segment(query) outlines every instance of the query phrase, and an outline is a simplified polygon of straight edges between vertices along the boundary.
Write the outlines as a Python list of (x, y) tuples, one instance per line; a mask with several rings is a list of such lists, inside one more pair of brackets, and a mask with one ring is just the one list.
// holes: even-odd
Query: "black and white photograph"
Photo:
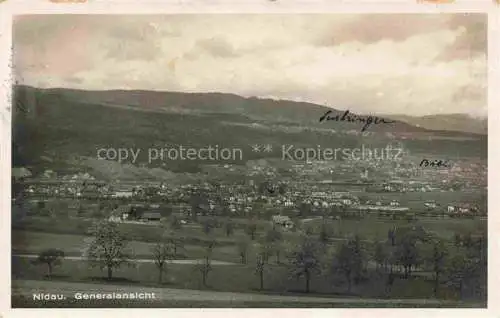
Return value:
[(12, 22), (11, 229), (11, 308), (487, 308), (488, 290), (488, 13), (338, 13), (322, 13), (72, 14), (15, 15)]

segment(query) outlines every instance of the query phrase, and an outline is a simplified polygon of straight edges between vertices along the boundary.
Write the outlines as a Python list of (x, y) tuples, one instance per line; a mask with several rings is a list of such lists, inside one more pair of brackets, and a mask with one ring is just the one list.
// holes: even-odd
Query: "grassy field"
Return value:
[[(74, 307), (95, 308), (120, 307), (124, 308), (137, 307), (210, 308), (244, 308), (248, 307), (279, 308), (285, 307), (294, 308), (330, 308), (334, 307), (349, 308), (379, 308), (383, 307), (400, 308), (486, 308), (486, 302), (476, 301), (459, 302), (451, 300), (412, 298), (370, 298), (340, 295), (328, 295), (289, 293), (285, 295), (264, 291), (259, 293), (251, 292), (221, 292), (210, 290), (201, 290), (179, 289), (166, 287), (126, 286), (114, 284), (104, 284), (73, 282), (22, 280), (16, 280), (11, 298), (13, 307)], [(90, 294), (97, 293), (101, 294), (114, 293), (148, 293), (152, 298), (145, 300), (125, 300), (115, 299), (111, 301), (107, 300), (85, 300), (77, 295), (83, 293)], [(55, 301), (34, 300), (33, 294), (41, 292), (62, 295), (62, 299)]]
[[(350, 235), (357, 234), (367, 239), (386, 239), (388, 230), (396, 226), (404, 226), (410, 223), (406, 220), (395, 220), (383, 219), (371, 215), (359, 220), (348, 219), (329, 221), (332, 226), (334, 237), (342, 238)], [(18, 230), (65, 234), (75, 234), (86, 235), (94, 220), (77, 218), (64, 219), (30, 216), (13, 224), (13, 230)], [(421, 217), (410, 224), (422, 225), (428, 230), (434, 232), (441, 237), (451, 239), (455, 232), (463, 233), (471, 231), (484, 230), (487, 226), (487, 220), (472, 219), (430, 218)], [(203, 233), (201, 224), (190, 224), (177, 231), (176, 235), (182, 236), (187, 244), (200, 245), (212, 239), (216, 239), (219, 245), (232, 245), (236, 241), (248, 238), (243, 228), (246, 220), (238, 220), (239, 226), (230, 237), (226, 236), (223, 228), (214, 228), (209, 236)], [(143, 224), (125, 224), (119, 224), (121, 230), (129, 240), (148, 242), (157, 242), (158, 238), (163, 234), (164, 230), (159, 226)], [(271, 227), (270, 222), (259, 222), (257, 229), (256, 237), (264, 235)], [(321, 223), (320, 219), (306, 223), (306, 227)], [(296, 236), (293, 232), (285, 235), (290, 239)]]
[[(421, 225), (427, 230), (444, 239), (453, 239), (455, 233), (465, 233), (486, 230), (487, 224), (487, 220), (471, 219), (455, 219), (419, 218), (415, 221), (399, 220), (393, 220), (381, 219), (374, 216), (368, 216), (359, 220), (328, 220), (327, 222), (332, 228), (334, 237), (347, 237), (356, 234), (360, 235), (362, 238), (372, 240), (383, 240), (387, 239), (387, 233), (391, 228), (412, 225), (416, 226)], [(319, 219), (308, 221), (306, 226), (313, 227), (313, 232), (318, 230), (323, 221)]]
[[(230, 237), (226, 237), (220, 230), (209, 236), (203, 233), (201, 229), (183, 228), (176, 233), (184, 238), (185, 244), (184, 256), (189, 259), (198, 259), (203, 257), (205, 251), (204, 242), (214, 238), (217, 243), (213, 251), (213, 259), (222, 261), (240, 263), (239, 250), (237, 243), (241, 240), (249, 241), (248, 256), (248, 261), (252, 262), (256, 253), (256, 241), (250, 241), (247, 235), (240, 230)], [(32, 230), (33, 227), (26, 227), (30, 230), (12, 230), (12, 248), (14, 253), (37, 253), (48, 248), (58, 248), (64, 251), (66, 255), (80, 256), (89, 238), (84, 233), (76, 234), (64, 234), (48, 231)], [(387, 231), (395, 226), (404, 226), (410, 224), (406, 221), (402, 220), (383, 221), (370, 217), (360, 220), (328, 220), (335, 237), (339, 238), (347, 237), (357, 233), (367, 240), (387, 240)], [(486, 230), (487, 222), (478, 220), (464, 220), (450, 219), (444, 220), (422, 219), (417, 222), (410, 223), (416, 225), (421, 224), (428, 230), (445, 239), (452, 240), (455, 233), (462, 233)], [(162, 233), (159, 228), (143, 225), (134, 225), (128, 228), (129, 232), (135, 227), (142, 229), (129, 242), (130, 251), (138, 258), (151, 258), (151, 249)], [(314, 232), (318, 233), (322, 220), (312, 220), (306, 224), (312, 228)], [(285, 233), (284, 237), (286, 242), (292, 242), (298, 239), (297, 233)], [(262, 237), (265, 233), (261, 231), (257, 235)], [(140, 233), (148, 233), (141, 238)], [(333, 244), (339, 243), (334, 240)]]
[[(41, 232), (16, 230), (12, 232), (12, 249), (14, 254), (28, 254), (37, 253), (49, 248), (57, 248), (65, 252), (66, 256), (81, 256), (86, 243), (90, 237), (82, 235), (58, 234)], [(240, 261), (237, 245), (228, 245), (216, 246), (213, 250), (213, 260), (239, 263)], [(151, 250), (155, 244), (154, 243), (137, 241), (129, 241), (129, 248), (135, 258), (143, 258), (148, 259), (152, 258), (152, 254)], [(186, 244), (182, 253), (186, 259), (200, 259), (204, 256), (205, 248), (201, 245), (192, 245)], [(249, 255), (253, 254), (251, 245), (249, 248)]]
[[(246, 293), (262, 293), (291, 295), (303, 292), (305, 283), (303, 279), (290, 276), (291, 269), (285, 264), (277, 265), (273, 256), (266, 269), (264, 283), (265, 291), (259, 291), (259, 281), (255, 271), (256, 242), (265, 234), (266, 228), (262, 225), (258, 230), (256, 241), (249, 241), (248, 236), (239, 228), (232, 236), (227, 237), (222, 229), (217, 229), (209, 236), (201, 231), (201, 226), (184, 226), (174, 235), (184, 237), (185, 245), (185, 258), (190, 259), (201, 259), (205, 254), (205, 242), (215, 239), (217, 243), (212, 254), (213, 260), (235, 263), (227, 266), (214, 266), (208, 277), (208, 286), (203, 286), (200, 273), (195, 264), (169, 264), (162, 286), (179, 289), (191, 289)], [(59, 248), (69, 256), (81, 256), (86, 239), (87, 226), (91, 226), (91, 221), (79, 219), (55, 220), (51, 218), (29, 217), (17, 224), (12, 231), (12, 242), (13, 254), (35, 254), (47, 248)], [(342, 277), (331, 275), (326, 269), (329, 264), (325, 264), (325, 269), (315, 274), (311, 280), (311, 294), (320, 295), (349, 297), (396, 298), (426, 298), (433, 294), (433, 283), (427, 276), (414, 276), (408, 279), (398, 278), (390, 290), (386, 290), (387, 277), (369, 269), (365, 280), (353, 286), (351, 292), (347, 294), (347, 284)], [(477, 220), (442, 219), (421, 219), (417, 221), (393, 220), (381, 220), (374, 217), (368, 217), (361, 220), (328, 220), (336, 238), (330, 247), (334, 248), (341, 238), (357, 233), (367, 240), (385, 240), (389, 229), (395, 226), (414, 225), (422, 225), (427, 229), (447, 239), (452, 239), (455, 232), (472, 232), (486, 228), (488, 222)], [(130, 224), (120, 224), (120, 228), (130, 240), (129, 247), (135, 257), (151, 259), (151, 248), (164, 231), (158, 226)], [(102, 279), (106, 274), (97, 268), (90, 268), (86, 261), (65, 259), (60, 267), (54, 269), (53, 281), (81, 282), (99, 284), (109, 284)], [(136, 263), (135, 267), (124, 267), (115, 271), (113, 283), (129, 286), (158, 286), (158, 272), (153, 263)], [(12, 280), (46, 280), (46, 266), (33, 264), (29, 259), (14, 256), (12, 260)], [(237, 242), (245, 238), (251, 243), (248, 250), (248, 264), (241, 264)], [(439, 298), (455, 300), (458, 296), (455, 291), (443, 286)], [(290, 243), (299, 238), (298, 233), (288, 232), (284, 234), (285, 242)], [(312, 220), (306, 225), (314, 227), (316, 234), (321, 224), (322, 220)], [(157, 306), (188, 307), (185, 303), (178, 304), (168, 303)], [(234, 307), (254, 306), (254, 304), (238, 303)], [(23, 303), (23, 299), (17, 299), (18, 302)]]
[[(48, 248), (58, 248), (64, 251), (66, 255), (80, 256), (86, 244), (86, 238), (92, 221), (76, 218), (61, 220), (45, 217), (29, 217), (13, 226), (12, 237), (12, 248), (14, 253), (23, 254), (37, 253)], [(387, 240), (387, 231), (395, 227), (414, 225), (421, 225), (427, 230), (447, 240), (452, 240), (455, 233), (486, 231), (488, 221), (482, 221), (478, 219), (445, 219), (421, 218), (416, 221), (396, 220), (385, 220), (370, 216), (360, 220), (327, 220), (333, 236), (332, 244), (338, 243), (338, 239), (342, 239), (358, 233), (365, 240)], [(213, 252), (213, 259), (222, 261), (240, 263), (238, 242), (245, 241), (249, 242), (248, 261), (253, 263), (256, 252), (255, 243), (259, 241), (270, 227), (266, 228), (264, 223), (257, 230), (255, 241), (251, 241), (243, 229), (236, 229), (232, 235), (228, 237), (221, 228), (216, 228), (210, 235), (204, 234), (200, 225), (188, 225), (177, 231), (172, 235), (183, 238), (185, 249), (185, 257), (189, 259), (198, 259), (203, 257), (207, 241), (216, 240), (216, 246)], [(139, 224), (120, 224), (120, 229), (129, 240), (132, 253), (137, 258), (151, 258), (151, 249), (165, 231), (158, 226)], [(321, 218), (307, 222), (303, 227), (311, 228), (313, 233), (318, 234), (322, 223)], [(284, 240), (289, 244), (299, 239), (299, 234), (292, 232), (284, 232)]]
[[(75, 234), (86, 235), (95, 220), (76, 218), (62, 219), (46, 217), (36, 217), (30, 216), (13, 224), (12, 229), (17, 230), (32, 231), (62, 234)], [(219, 245), (233, 245), (235, 240), (248, 237), (243, 230), (235, 230), (231, 237), (227, 237), (222, 228), (214, 228), (210, 236), (203, 233), (201, 225), (189, 225), (176, 232), (176, 235), (182, 236), (186, 244), (201, 245), (215, 238)], [(130, 240), (156, 243), (163, 234), (165, 230), (158, 225), (120, 223), (119, 227), (123, 234)], [(263, 233), (263, 229), (258, 229), (259, 233)]]
[[(163, 285), (158, 284), (158, 272), (154, 264), (146, 263), (140, 263), (133, 267), (123, 267), (115, 271), (112, 283), (127, 286), (137, 286), (164, 287), (180, 289), (195, 289), (230, 292), (248, 292), (252, 293), (263, 292), (271, 294), (292, 295), (303, 294), (305, 283), (304, 279), (291, 276), (291, 269), (284, 265), (268, 265), (264, 277), (264, 290), (259, 292), (259, 280), (253, 265), (215, 266), (208, 276), (207, 287), (203, 286), (200, 273), (194, 265), (187, 265), (169, 264)], [(353, 285), (351, 292), (347, 293), (347, 285), (341, 277), (331, 278), (325, 273), (319, 272), (311, 277), (311, 291), (308, 295), (326, 297), (366, 297), (375, 298), (384, 297), (401, 299), (406, 298), (428, 298), (432, 293), (432, 282), (420, 277), (414, 277), (410, 279), (397, 279), (390, 291), (385, 288), (386, 277), (377, 273), (370, 271), (368, 280), (363, 281), (358, 285)], [(56, 281), (103, 284), (108, 282), (104, 279), (105, 273), (97, 268), (90, 268), (86, 262), (78, 261), (64, 260), (62, 264), (54, 270), (51, 280)], [(16, 280), (46, 280), (46, 266), (32, 264), (28, 259), (13, 257), (12, 276), (14, 287)], [(455, 299), (457, 294), (443, 286), (439, 297), (446, 299)]]
[[(330, 308), (334, 307), (349, 308), (379, 308), (383, 307), (400, 308), (486, 308), (486, 302), (476, 301), (459, 302), (451, 300), (415, 298), (370, 298), (347, 295), (321, 295), (312, 293), (306, 294), (296, 293), (278, 294), (266, 290), (259, 293), (251, 292), (222, 292), (210, 290), (202, 290), (180, 289), (166, 287), (128, 286), (113, 284), (52, 281), (22, 280), (14, 280), (11, 298), (13, 307), (70, 307), (99, 308), (116, 307), (128, 308), (133, 307), (210, 308), (244, 308), (248, 307), (277, 308), (287, 307), (292, 308)], [(151, 298), (144, 300), (125, 300), (115, 299), (111, 301), (101, 299), (85, 300), (78, 294), (136, 293), (147, 293)], [(33, 295), (40, 292), (61, 295), (62, 299), (55, 301), (47, 301), (34, 299)]]

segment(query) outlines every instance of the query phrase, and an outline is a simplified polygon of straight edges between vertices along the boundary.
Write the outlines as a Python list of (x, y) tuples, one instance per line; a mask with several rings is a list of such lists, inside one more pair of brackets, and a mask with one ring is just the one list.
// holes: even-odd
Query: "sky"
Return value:
[(257, 97), (306, 101), (359, 113), (420, 115), (459, 113), (481, 116), (487, 116), (487, 16), (483, 14), (277, 14), (228, 15), (24, 15), (15, 18), (13, 29), (13, 62), (16, 79), (21, 83), (42, 88), (58, 87), (94, 90), (125, 89), (190, 92), (221, 92)]

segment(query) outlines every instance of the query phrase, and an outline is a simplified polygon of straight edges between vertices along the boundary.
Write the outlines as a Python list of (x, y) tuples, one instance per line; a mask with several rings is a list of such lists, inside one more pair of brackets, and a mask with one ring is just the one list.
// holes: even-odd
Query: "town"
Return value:
[[(407, 278), (413, 276), (429, 280), (432, 276), (425, 255), (426, 246), (417, 247), (423, 258), (410, 261), (401, 258), (397, 240), (403, 245), (410, 230), (425, 243), (431, 237), (447, 245), (472, 246), (483, 243), (487, 221), (485, 164), (473, 159), (460, 161), (447, 171), (420, 167), (417, 159), (405, 163), (383, 162), (349, 162), (315, 161), (307, 163), (282, 161), (269, 158), (249, 162), (244, 166), (225, 164), (204, 166), (205, 178), (183, 183), (162, 181), (100, 180), (86, 172), (62, 175), (48, 169), (35, 178), (27, 168), (13, 169), (13, 206), (12, 210), (14, 238), (13, 253), (22, 259), (36, 251), (76, 258), (83, 261), (89, 257), (85, 245), (77, 241), (90, 239), (89, 232), (98, 223), (109, 235), (115, 231), (107, 226), (115, 225), (135, 247), (134, 254), (137, 261), (153, 263), (160, 267), (160, 285), (164, 279), (162, 257), (170, 258), (168, 281), (178, 281), (180, 273), (175, 262), (192, 262), (201, 273), (202, 289), (222, 288), (232, 291), (239, 290), (234, 285), (221, 287), (217, 277), (227, 270), (225, 264), (242, 264), (236, 275), (248, 276), (253, 263), (260, 264), (261, 277), (260, 290), (265, 289), (264, 275), (285, 273), (291, 265), (282, 260), (295, 255), (294, 249), (301, 248), (300, 238), (322, 242), (328, 256), (346, 243), (350, 246), (361, 239), (365, 265), (373, 269), (383, 265), (384, 271), (375, 278), (365, 270), (363, 276), (369, 283), (357, 282), (354, 288), (348, 275), (348, 294), (355, 288), (362, 294), (360, 288), (368, 284), (369, 295), (378, 296), (401, 292), (401, 287), (393, 287), (395, 276), (407, 282), (407, 293), (414, 294), (412, 281)], [(438, 290), (439, 283), (429, 283), (438, 299), (444, 297)], [(112, 277), (111, 270), (122, 273), (122, 269), (108, 267), (108, 280)], [(16, 267), (22, 278), (27, 265)], [(38, 270), (31, 265), (30, 275), (37, 275)], [(274, 264), (269, 258), (274, 255), (278, 258)], [(162, 254), (166, 245), (173, 249)], [(469, 297), (462, 291), (457, 298)], [(31, 245), (36, 239), (39, 250)], [(310, 290), (308, 277), (305, 292)], [(387, 287), (381, 290), (373, 284)], [(477, 251), (485, 251), (482, 244)], [(396, 249), (391, 253), (391, 243)]]
[[(454, 195), (462, 192), (477, 193), (486, 190), (484, 182), (487, 172), (483, 164), (474, 161), (447, 169), (424, 169), (414, 164), (398, 164), (391, 170), (381, 162), (361, 167), (354, 162), (339, 163), (325, 162), (297, 163), (289, 164), (278, 162), (279, 168), (261, 161), (244, 168), (230, 165), (212, 165), (206, 169), (224, 175), (244, 175), (234, 183), (227, 182), (205, 181), (173, 187), (162, 181), (137, 182), (123, 181), (108, 182), (99, 180), (87, 173), (58, 176), (50, 170), (45, 171), (40, 178), (30, 178), (28, 171), (13, 172), (13, 176), (25, 185), (22, 195), (26, 196), (25, 204), (29, 201), (32, 210), (55, 198), (67, 199), (76, 202), (88, 202), (89, 206), (107, 203), (108, 208), (112, 208), (110, 218), (116, 221), (160, 221), (165, 211), (189, 222), (194, 209), (203, 216), (254, 217), (270, 220), (273, 215), (283, 215), (293, 219), (323, 216), (335, 218), (360, 218), (367, 214), (390, 218), (439, 217), (486, 217), (486, 208), (481, 200), (469, 201), (463, 199), (468, 196)], [(132, 212), (135, 207), (140, 207), (146, 217)], [(382, 178), (386, 176), (386, 181), (374, 182)]]

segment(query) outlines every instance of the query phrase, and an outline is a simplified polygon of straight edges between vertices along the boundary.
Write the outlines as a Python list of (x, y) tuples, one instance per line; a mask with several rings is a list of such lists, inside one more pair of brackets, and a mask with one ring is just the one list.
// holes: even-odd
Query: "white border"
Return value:
[[(496, 211), (500, 200), (500, 187), (496, 181), (500, 180), (500, 174), (495, 164), (500, 161), (500, 153), (495, 149), (500, 149), (500, 89), (500, 5), (487, 0), (458, 0), (454, 3), (444, 5), (422, 4), (407, 0), (348, 0), (332, 2), (336, 0), (278, 0), (274, 2), (264, 0), (256, 1), (247, 0), (189, 1), (180, 0), (173, 2), (130, 0), (91, 0), (85, 4), (59, 4), (51, 3), (47, 0), (8, 0), (0, 4), (0, 170), (0, 191), (2, 195), (0, 199), (0, 229), (4, 244), (0, 248), (0, 254), (9, 256), (1, 263), (0, 289), (0, 316), (13, 317), (38, 317), (42, 316), (57, 317), (69, 316), (76, 317), (101, 316), (133, 317), (141, 315), (179, 317), (194, 317), (201, 314), (216, 317), (251, 317), (266, 318), (276, 314), (276, 310), (289, 317), (320, 316), (326, 317), (331, 315), (344, 316), (372, 317), (375, 315), (386, 318), (415, 317), (500, 317), (500, 294), (498, 289), (500, 285), (500, 239), (495, 230), (500, 229), (500, 218)], [(82, 14), (157, 14), (180, 13), (349, 13), (448, 13), (481, 12), (489, 14), (488, 57), (489, 68), (488, 77), (488, 116), (489, 120), (488, 197), (489, 214), (488, 227), (489, 232), (488, 277), (488, 309), (375, 309), (328, 309), (153, 309), (10, 309), (11, 266), (10, 261), (10, 184), (11, 156), (10, 133), (11, 115), (10, 111), (11, 75), (10, 68), (11, 58), (12, 16), (20, 14), (61, 14), (65, 13)]]

